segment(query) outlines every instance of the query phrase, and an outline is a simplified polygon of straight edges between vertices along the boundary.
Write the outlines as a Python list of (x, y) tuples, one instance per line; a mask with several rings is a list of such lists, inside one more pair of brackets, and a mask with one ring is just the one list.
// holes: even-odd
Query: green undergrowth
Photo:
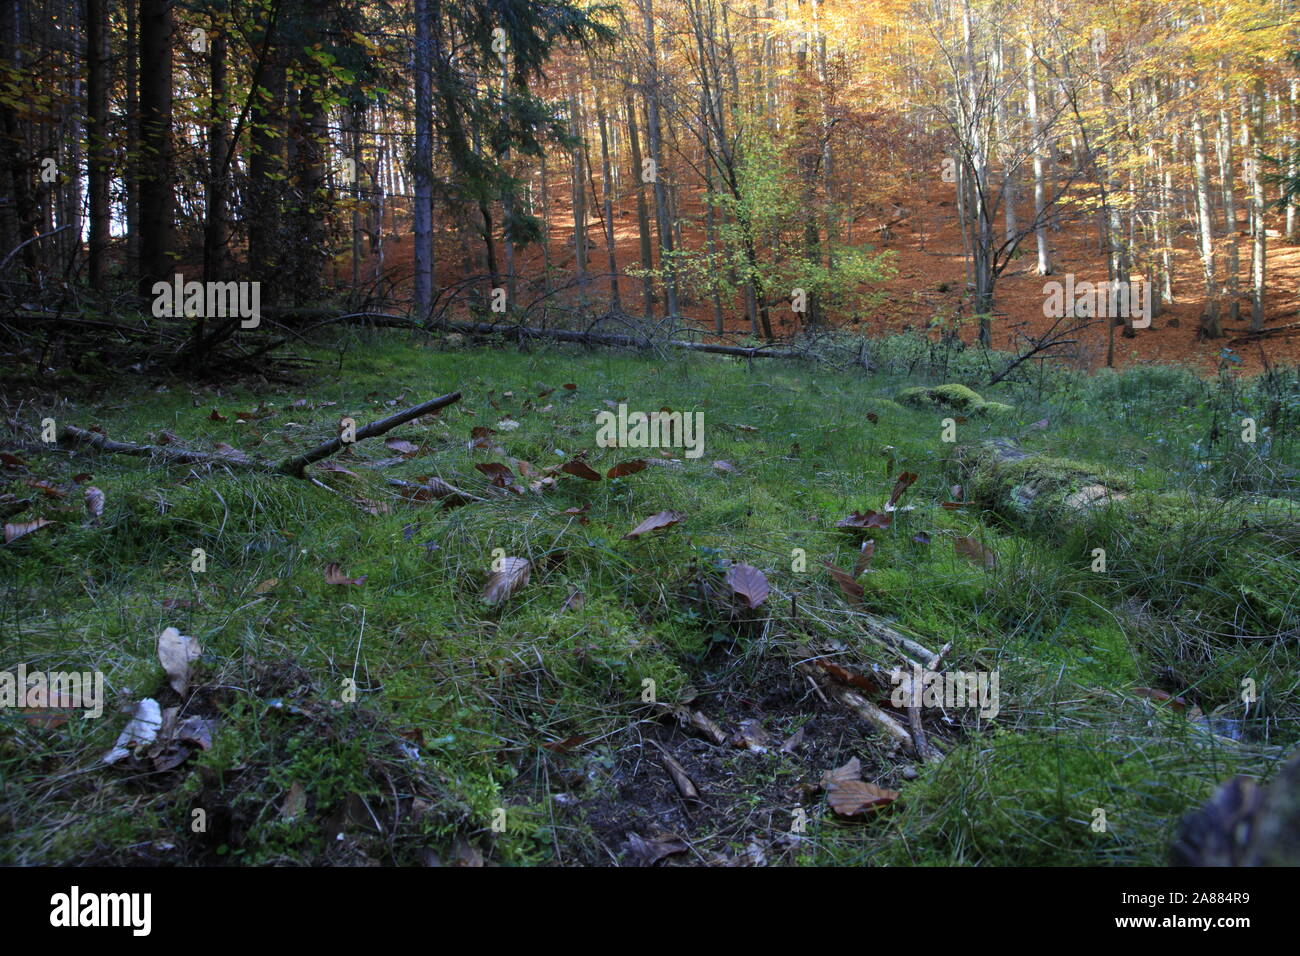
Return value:
[[(952, 643), (946, 667), (999, 671), (1001, 711), (993, 720), (958, 714), (935, 730), (948, 759), (911, 776), (865, 724), (848, 740), (874, 780), (900, 789), (899, 802), (863, 823), (840, 822), (825, 809), (818, 749), (760, 757), (723, 749), (713, 808), (743, 837), (707, 849), (724, 855), (786, 834), (792, 806), (806, 804), (809, 826), (784, 862), (996, 865), (1160, 863), (1178, 816), (1236, 771), (1264, 776), (1296, 741), (1300, 562), (1294, 518), (1300, 386), (1291, 372), (1252, 382), (1204, 380), (1156, 367), (1090, 378), (1044, 369), (977, 395), (982, 370), (951, 365), (929, 379), (900, 341), (877, 344), (876, 375), (693, 355), (659, 358), (605, 351), (448, 348), (398, 335), (349, 334), (299, 387), (144, 381), (30, 398), (24, 416), (101, 429), (119, 441), (150, 441), (164, 428), (198, 449), (222, 443), (274, 461), (333, 435), (341, 415), (363, 423), (457, 388), (461, 402), (388, 434), (420, 449), (411, 458), (373, 438), (331, 459), (350, 473), (310, 468), (314, 480), (24, 446), (0, 477), (0, 491), (30, 496), (29, 477), (64, 489), (13, 522), (41, 515), (57, 522), (0, 548), (0, 668), (101, 670), (109, 696), (104, 717), (45, 726), (10, 713), (0, 718), (0, 862), (210, 864), (607, 863), (620, 858), (609, 821), (642, 799), (620, 775), (629, 754), (658, 759), (640, 734), (662, 715), (644, 696), (695, 706), (725, 723), (761, 707), (791, 731), (820, 706), (790, 675), (794, 647), (810, 640), (858, 669), (898, 664), (862, 622), (866, 611), (934, 649)], [(1073, 476), (1099, 468), (1108, 487), (1161, 496), (1169, 521), (1102, 508), (1081, 522), (1027, 522), (995, 505), (1006, 488), (972, 486), (954, 503), (955, 448), (1003, 438)], [(658, 450), (598, 448), (596, 416), (623, 402), (632, 410), (703, 413), (704, 453), (598, 483), (564, 475), (542, 491), (498, 492), (474, 464), (525, 460), (538, 472), (581, 455), (596, 471)], [(144, 696), (217, 721), (211, 748), (163, 772), (142, 764), (101, 765), (134, 704)], [(860, 540), (834, 526), (852, 511), (881, 510), (901, 471), (919, 476), (877, 541), (859, 605), (848, 603), (822, 565), (852, 568)], [(156, 656), (157, 635), (169, 625), (200, 640), (204, 652), (186, 699), (169, 689)], [(723, 575), (731, 560), (762, 569), (772, 591), (758, 611), (725, 606)], [(387, 481), (438, 477), (487, 501), (454, 508), (405, 500)], [(499, 606), (481, 599), (495, 553), (528, 559), (530, 580)], [(646, 517), (667, 509), (685, 515), (680, 523), (630, 541), (622, 537)], [(992, 568), (957, 553), (953, 540), (972, 538), (998, 556)], [(1205, 725), (1135, 689), (1163, 690), (1205, 715)], [(105, 492), (103, 517), (88, 523), (81, 501), (85, 483)], [(1258, 440), (1243, 450), (1238, 419), (1256, 417)], [(955, 443), (942, 440), (952, 410), (964, 412)], [(329, 564), (361, 584), (327, 583)], [(489, 426), (485, 449), (471, 447), (474, 427)], [(1247, 680), (1259, 696), (1248, 708), (1240, 698)]]

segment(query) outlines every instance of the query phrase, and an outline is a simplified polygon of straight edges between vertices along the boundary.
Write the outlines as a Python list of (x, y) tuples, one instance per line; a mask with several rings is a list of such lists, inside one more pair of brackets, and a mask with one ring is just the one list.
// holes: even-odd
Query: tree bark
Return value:
[(86, 0), (87, 94), (88, 189), (89, 193), (88, 280), (92, 289), (103, 291), (110, 230), (110, 208), (109, 185), (111, 174), (111, 150), (108, 127), (108, 93), (110, 85), (109, 59), (108, 0)]
[(171, 40), (174, 25), (169, 0), (139, 0), (140, 48), (140, 148), (139, 171), (140, 233), (140, 295), (148, 297), (155, 282), (168, 279), (173, 270), (169, 255), (174, 211), (172, 145), (172, 92), (173, 88)]

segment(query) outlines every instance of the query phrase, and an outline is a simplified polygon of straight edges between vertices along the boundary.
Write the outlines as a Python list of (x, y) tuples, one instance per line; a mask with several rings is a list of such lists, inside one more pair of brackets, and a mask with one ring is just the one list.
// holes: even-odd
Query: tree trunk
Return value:
[(1234, 186), (1235, 173), (1232, 146), (1232, 129), (1230, 116), (1226, 104), (1219, 112), (1219, 126), (1217, 138), (1217, 148), (1219, 171), (1223, 194), (1227, 253), (1226, 259), (1227, 317), (1229, 321), (1238, 321), (1240, 317), (1239, 288), (1239, 256), (1237, 232), (1236, 193)]
[(213, 24), (209, 44), (211, 87), (211, 102), (208, 131), (208, 177), (205, 206), (206, 217), (204, 239), (204, 276), (206, 281), (223, 281), (226, 277), (228, 234), (229, 157), (231, 146), (226, 116), (228, 94), (226, 80), (227, 39), (218, 24)]
[(610, 290), (610, 310), (621, 311), (615, 243), (615, 225), (613, 215), (613, 178), (609, 142), (608, 117), (600, 90), (600, 79), (595, 77), (596, 93), (596, 108), (601, 146), (604, 214)]
[(647, 319), (653, 316), (654, 294), (653, 280), (650, 274), (654, 267), (647, 203), (645, 195), (645, 182), (638, 130), (636, 105), (630, 95), (626, 102), (628, 121), (629, 143), (633, 167), (633, 180), (636, 186), (637, 213), (642, 269), (645, 274), (642, 280), (643, 286), (644, 314)]
[(1034, 199), (1035, 233), (1037, 252), (1037, 271), (1039, 275), (1051, 275), (1052, 269), (1045, 222), (1046, 195), (1041, 120), (1039, 112), (1038, 93), (1036, 74), (1036, 53), (1032, 34), (1027, 31), (1026, 59), (1027, 105), (1031, 129), (1031, 142), (1034, 188)]
[(668, 209), (664, 178), (660, 105), (659, 73), (653, 7), (653, 0), (641, 0), (647, 48), (648, 72), (646, 95), (647, 101), (648, 144), (655, 171), (653, 183), (656, 211), (656, 221), (660, 247), (660, 265), (664, 278), (666, 314), (671, 317), (679, 315), (676, 282), (673, 263), (673, 231)]
[(89, 216), (88, 279), (92, 289), (103, 291), (110, 230), (110, 206), (111, 150), (108, 127), (108, 93), (110, 86), (109, 59), (108, 0), (86, 0), (87, 82), (87, 115)]
[(414, 74), (415, 93), (414, 112), (415, 138), (412, 159), (412, 180), (414, 185), (413, 216), (414, 253), (413, 315), (416, 321), (422, 323), (428, 321), (432, 300), (434, 262), (433, 258), (432, 133), (431, 16), (429, 0), (414, 0), (415, 27)]
[(173, 270), (170, 257), (174, 202), (172, 178), (172, 60), (171, 39), (173, 28), (171, 8), (167, 0), (139, 0), (140, 48), (140, 164), (139, 187), (140, 217), (140, 295), (148, 297), (155, 282), (168, 279)]
[(1210, 191), (1204, 126), (1200, 112), (1194, 112), (1192, 124), (1196, 203), (1200, 233), (1200, 248), (1206, 300), (1200, 322), (1200, 333), (1203, 338), (1216, 339), (1223, 336), (1220, 318), (1220, 306), (1215, 265), (1213, 227), (1210, 199)]
[(1252, 180), (1252, 195), (1254, 230), (1252, 253), (1251, 331), (1257, 331), (1263, 328), (1267, 233), (1265, 226), (1265, 186), (1261, 168), (1264, 139), (1264, 82), (1262, 78), (1256, 78), (1251, 104), (1252, 114), (1249, 121), (1252, 128), (1252, 140), (1250, 153), (1255, 159)]

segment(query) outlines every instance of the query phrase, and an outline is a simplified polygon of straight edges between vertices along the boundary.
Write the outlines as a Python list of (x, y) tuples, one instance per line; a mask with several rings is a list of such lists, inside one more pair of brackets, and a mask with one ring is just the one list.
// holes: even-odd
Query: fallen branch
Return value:
[[(87, 446), (104, 452), (150, 458), (172, 464), (216, 464), (276, 473), (302, 478), (305, 466), (333, 455), (346, 444), (340, 436), (325, 442), (302, 454), (274, 463), (254, 459), (240, 452), (207, 452), (163, 446), (114, 441), (101, 434), (65, 424), (58, 437), (59, 444), (66, 447)], [(459, 401), (463, 395), (458, 391), (430, 400), (364, 426), (355, 433), (356, 441), (379, 436), (409, 421)], [(456, 495), (474, 500), (482, 500), (446, 485), (446, 494), (432, 484), (428, 486), (435, 498)]]
[(579, 344), (621, 347), (648, 348), (660, 344), (682, 349), (747, 358), (770, 358), (799, 359), (807, 357), (801, 353), (788, 350), (778, 351), (757, 347), (744, 347), (697, 343), (675, 340), (659, 343), (652, 339), (609, 333), (585, 332), (557, 329), (545, 329), (520, 326), (503, 326), (486, 323), (448, 323), (437, 324), (438, 329), (474, 335), (501, 335), (510, 339), (546, 338)]
[(825, 693), (894, 740), (896, 744), (915, 749), (915, 744), (912, 737), (900, 722), (873, 704), (860, 694), (829, 679), (824, 670), (811, 661), (805, 661), (796, 665), (800, 671), (810, 676)]
[(58, 434), (58, 443), (64, 447), (87, 446), (103, 452), (151, 458), (173, 464), (224, 464), (239, 467), (267, 467), (240, 452), (228, 453), (207, 452), (163, 446), (114, 441), (99, 433), (93, 432), (66, 424)]
[(427, 497), (445, 501), (453, 505), (484, 502), (486, 499), (464, 491), (436, 477), (431, 477), (423, 484), (409, 482), (398, 479), (388, 479), (388, 485), (408, 490), (411, 494), (403, 496), (417, 500)]
[(1300, 331), (1300, 323), (1290, 323), (1290, 324), (1250, 331), (1242, 335), (1229, 339), (1227, 345), (1240, 345), (1249, 344), (1264, 338), (1293, 334)]
[[(378, 436), (409, 421), (459, 401), (462, 396), (460, 391), (456, 391), (405, 410), (365, 426), (355, 433), (356, 441)], [(303, 470), (307, 465), (330, 456), (340, 450), (345, 442), (338, 436), (294, 458), (283, 461), (274, 468), (276, 472), (300, 478)]]

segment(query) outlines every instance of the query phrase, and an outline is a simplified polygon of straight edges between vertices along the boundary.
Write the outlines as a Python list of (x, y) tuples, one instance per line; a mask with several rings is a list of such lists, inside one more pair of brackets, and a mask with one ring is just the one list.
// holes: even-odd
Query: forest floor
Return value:
[[(12, 437), (1, 443), (0, 492), (36, 499), (13, 523), (52, 520), (0, 547), (0, 619), (7, 667), (103, 672), (109, 697), (100, 720), (69, 711), (0, 714), (0, 862), (132, 864), (1160, 864), (1181, 815), (1236, 771), (1267, 777), (1300, 736), (1299, 558), (1294, 523), (1264, 533), (1246, 523), (1259, 502), (1298, 497), (1300, 381), (1203, 380), (1185, 370), (1151, 366), (1084, 378), (1060, 370), (985, 395), (1010, 407), (913, 407), (903, 389), (928, 382), (904, 339), (875, 343), (876, 375), (840, 373), (793, 364), (546, 348), (529, 353), (348, 329), (308, 383), (191, 385), (174, 380), (62, 381), (60, 394), (8, 395), (10, 416), (102, 428), (110, 437), (211, 449), (222, 443), (271, 460), (335, 434), (340, 415), (362, 423), (458, 388), (462, 401), (308, 469), (314, 481), (54, 448)], [(1165, 513), (1101, 507), (1084, 522), (1025, 521), (974, 492), (956, 451), (995, 438), (1014, 440), (1050, 473), (1063, 455), (1141, 495), (1188, 496)], [(843, 704), (843, 690), (856, 690), (904, 729), (888, 673), (906, 660), (886, 631), (936, 652), (951, 643), (942, 670), (999, 676), (997, 714), (959, 705), (922, 707), (921, 726), (944, 759), (932, 762)], [(597, 447), (597, 415), (617, 405), (703, 413), (703, 452)], [(109, 766), (102, 761), (144, 697), (177, 711), (158, 739)], [(156, 649), (168, 626), (202, 645), (183, 695), (168, 683)], [(404, 496), (386, 480), (440, 478), (483, 499), (456, 507)], [(528, 559), (529, 578), (498, 604), (484, 600), (495, 555)], [(850, 513), (885, 509), (905, 472), (916, 476), (883, 529), (837, 528)], [(739, 562), (761, 570), (771, 591), (751, 609), (726, 583)], [(532, 490), (545, 468), (582, 459), (602, 480), (562, 472)], [(823, 562), (853, 572), (869, 537), (875, 550), (854, 584), (838, 584)], [(1262, 435), (1248, 447), (1233, 438), (1239, 415), (1258, 416)], [(639, 522), (669, 509), (681, 521), (630, 539)], [(614, 479), (606, 470), (638, 455), (661, 463)], [(970, 349), (949, 374), (978, 385)], [(88, 486), (103, 492), (102, 515), (88, 516), (82, 499)], [(1242, 706), (1243, 679), (1257, 685), (1260, 703)]]
[[(895, 177), (883, 188), (857, 198), (853, 205), (858, 212), (850, 242), (890, 253), (895, 275), (862, 294), (884, 292), (883, 300), (853, 330), (868, 336), (927, 329), (937, 336), (936, 322), (950, 324), (964, 311), (966, 318), (957, 333), (968, 343), (976, 340), (967, 302), (963, 307), (966, 267), (949, 183)], [(1222, 365), (1222, 349), (1232, 349), (1232, 364), (1254, 373), (1271, 364), (1300, 363), (1300, 330), (1248, 343), (1228, 344), (1249, 330), (1250, 246), (1244, 210), (1239, 212), (1238, 260), (1240, 321), (1223, 321), (1225, 337), (1206, 341), (1197, 335), (1204, 298), (1200, 260), (1192, 233), (1176, 236), (1173, 256), (1175, 301), (1132, 340), (1115, 335), (1115, 366), (1124, 367), (1145, 362), (1179, 364), (1209, 372)], [(1040, 335), (1054, 320), (1044, 317), (1044, 282), (1073, 273), (1078, 281), (1106, 279), (1106, 261), (1094, 216), (1067, 207), (1062, 210), (1060, 229), (1048, 231), (1054, 276), (1037, 276), (1034, 241), (1031, 235), (997, 283), (992, 346), (1010, 351), (1018, 347), (1024, 335)], [(1300, 322), (1300, 245), (1271, 236), (1266, 249), (1265, 329)], [(570, 183), (560, 176), (551, 186), (550, 247), (555, 285), (575, 277)], [(385, 268), (405, 291), (412, 268), (412, 245), (408, 221), (395, 204), (386, 234)], [(635, 197), (629, 190), (614, 207), (616, 260), (622, 270), (640, 266)], [(1100, 322), (1078, 336), (1079, 344), (1060, 356), (1079, 368), (1096, 369), (1106, 365), (1107, 331)], [(464, 280), (466, 255), (455, 236), (440, 236), (436, 257), (438, 281), (445, 286)], [(587, 224), (592, 276), (607, 270), (607, 255), (601, 210), (593, 209)], [(703, 204), (692, 197), (684, 203), (683, 237), (689, 249), (704, 247)], [(712, 302), (687, 300), (680, 311), (702, 329), (714, 328)], [(747, 335), (750, 331), (740, 300), (725, 305), (724, 326), (728, 334)], [(535, 246), (520, 254), (517, 268), (522, 275), (541, 275), (545, 256)], [(882, 240), (882, 210), (898, 205), (909, 214)], [(798, 331), (792, 313), (775, 306), (772, 322), (779, 336)], [(624, 309), (639, 305), (639, 281), (626, 277), (619, 282)], [(602, 304), (608, 296), (608, 280), (591, 278), (591, 297)], [(1221, 278), (1227, 261), (1227, 239), (1219, 238), (1216, 247)], [(1266, 218), (1271, 231), (1282, 228), (1282, 217), (1271, 211)], [(1033, 214), (1024, 201), (1018, 211), (1023, 223)], [(371, 256), (364, 269), (373, 270), (377, 261)], [(831, 324), (846, 324), (838, 316), (830, 315)], [(348, 265), (340, 258), (337, 269), (346, 272)], [(477, 246), (469, 259), (476, 260), (482, 252)]]

